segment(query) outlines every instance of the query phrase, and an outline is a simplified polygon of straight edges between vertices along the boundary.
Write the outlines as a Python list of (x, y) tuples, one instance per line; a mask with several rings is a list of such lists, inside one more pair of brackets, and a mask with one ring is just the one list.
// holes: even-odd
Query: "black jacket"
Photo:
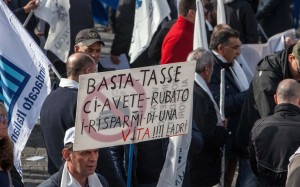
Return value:
[(195, 84), (194, 86), (193, 109), (193, 119), (197, 127), (202, 134), (204, 139), (204, 147), (201, 151), (198, 147), (190, 146), (189, 152), (190, 170), (191, 180), (192, 186), (211, 186), (215, 185), (219, 182), (221, 174), (221, 162), (222, 154), (221, 149), (226, 142), (226, 138), (227, 132), (224, 126), (216, 126), (217, 122), (217, 116), (215, 110), (214, 105), (209, 96), (201, 87)]
[[(235, 133), (240, 118), (242, 106), (246, 96), (247, 90), (242, 92), (239, 89), (236, 84), (231, 72), (229, 68), (225, 68), (225, 110), (225, 116), (228, 120), (228, 123), (227, 128), (228, 134), (226, 144), (226, 158), (230, 159), (230, 157), (234, 156), (231, 152), (232, 147)], [(214, 55), (215, 59), (215, 63), (213, 72), (209, 86), (211, 92), (217, 104), (218, 103), (219, 105), (220, 93), (220, 85), (221, 79), (220, 74), (222, 67), (224, 63), (220, 60)]]
[(292, 16), (290, 7), (292, 4), (292, 0), (260, 0), (258, 6), (257, 12), (256, 14), (256, 18), (264, 30), (268, 37), (270, 37), (278, 33), (283, 32), (287, 30), (292, 28), (293, 26)]
[(225, 10), (226, 14), (226, 21), (228, 25), (239, 32), (240, 34), (240, 39), (243, 44), (245, 44), (258, 43), (258, 39), (257, 24), (254, 13), (251, 6), (247, 1), (243, 0), (235, 0), (232, 2), (224, 5)]
[(292, 51), (292, 46), (287, 49), (268, 56), (267, 56), (258, 63), (256, 73), (250, 85), (246, 99), (241, 113), (241, 118), (237, 130), (235, 140), (234, 151), (240, 156), (244, 158), (249, 158), (248, 148), (249, 138), (249, 134), (255, 122), (259, 119), (273, 114), (276, 105), (273, 97), (276, 92), (277, 87), (280, 81), (284, 80), (282, 79), (292, 78), (288, 66), (288, 56)]
[[(137, 143), (133, 145), (134, 147), (132, 175), (132, 186), (137, 186), (140, 184), (149, 184), (158, 182), (160, 175), (165, 159), (167, 148), (168, 142), (168, 138), (163, 138), (165, 139), (161, 139), (143, 142)], [(117, 167), (119, 177), (124, 179), (127, 177), (127, 173), (129, 157), (129, 145), (122, 146), (116, 146), (111, 148), (112, 152), (112, 157)], [(125, 161), (125, 166), (124, 164)]]
[[(59, 171), (54, 174), (48, 179), (39, 185), (38, 187), (60, 187), (61, 183), (61, 179), (63, 170), (63, 166), (62, 166)], [(109, 185), (107, 181), (102, 175), (98, 174), (97, 175), (103, 187), (109, 187)]]
[[(21, 23), (22, 24), (24, 23), (27, 18), (29, 14), (30, 13), (25, 13), (24, 9), (22, 8), (30, 1), (20, 0), (10, 0), (12, 1), (8, 1), (7, 4), (10, 10), (12, 10), (15, 15), (19, 20)], [(28, 22), (25, 28), (31, 36), (35, 41), (35, 42), (39, 44), (40, 42), (39, 37), (35, 34), (34, 30), (37, 24), (37, 20), (35, 16), (33, 15)]]
[(286, 182), (289, 159), (298, 148), (300, 145), (300, 108), (294, 105), (284, 103), (286, 104), (280, 104), (276, 106), (274, 114), (268, 117), (258, 120), (255, 124), (252, 130), (250, 135), (251, 139), (250, 154), (250, 158), (251, 166), (254, 172), (259, 178), (259, 187), (269, 187), (280, 186), (284, 187)]
[(116, 17), (115, 34), (111, 49), (111, 54), (114, 55), (119, 56), (123, 53), (128, 54), (130, 47), (133, 29), (134, 25), (135, 5), (135, 1), (131, 0), (124, 0), (122, 4), (119, 5)]

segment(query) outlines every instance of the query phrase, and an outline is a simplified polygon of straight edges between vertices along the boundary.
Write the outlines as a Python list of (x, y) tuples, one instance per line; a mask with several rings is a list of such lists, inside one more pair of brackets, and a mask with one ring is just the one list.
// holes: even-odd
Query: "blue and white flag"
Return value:
[(135, 18), (134, 23), (134, 27), (133, 31), (131, 44), (129, 54), (131, 58), (130, 63), (134, 62), (134, 61), (149, 45), (153, 36), (163, 19), (167, 17), (170, 13), (170, 9), (168, 4), (166, 0), (136, 0)]
[(11, 139), (14, 143), (14, 158), (15, 166), (21, 174), (21, 153), (25, 146), (31, 132), (38, 118), (43, 101), (50, 92), (49, 61), (38, 46), (27, 32), (19, 21), (9, 9), (3, 1), (0, 1), (0, 45), (0, 101), (4, 103), (8, 111), (8, 131)]
[(70, 47), (70, 24), (69, 13), (70, 5), (69, 0), (39, 0), (39, 4), (35, 11), (35, 15), (41, 19), (49, 23), (50, 27), (47, 40), (45, 44), (44, 48), (51, 51), (65, 63), (69, 55)]

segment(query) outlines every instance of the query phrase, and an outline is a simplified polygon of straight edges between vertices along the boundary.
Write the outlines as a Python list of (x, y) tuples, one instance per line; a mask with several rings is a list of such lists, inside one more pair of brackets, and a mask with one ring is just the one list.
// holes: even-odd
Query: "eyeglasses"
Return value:
[(240, 45), (234, 46), (225, 45), (225, 46), (230, 48), (234, 50), (238, 50), (242, 47)]
[(0, 114), (0, 123), (3, 123), (6, 119), (7, 121), (7, 116), (3, 114)]

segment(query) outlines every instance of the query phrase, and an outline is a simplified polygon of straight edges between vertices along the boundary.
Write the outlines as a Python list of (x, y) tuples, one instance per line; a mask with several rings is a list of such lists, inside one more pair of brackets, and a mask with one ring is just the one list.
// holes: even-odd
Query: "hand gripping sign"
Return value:
[(178, 63), (117, 71), (104, 72), (91, 74), (81, 75), (79, 79), (79, 85), (76, 116), (76, 130), (74, 146), (74, 150), (92, 149), (117, 145), (128, 144), (162, 138), (186, 134), (188, 129), (189, 121), (191, 113), (190, 108), (192, 102), (194, 78), (195, 66), (195, 62), (185, 62), (183, 63)]

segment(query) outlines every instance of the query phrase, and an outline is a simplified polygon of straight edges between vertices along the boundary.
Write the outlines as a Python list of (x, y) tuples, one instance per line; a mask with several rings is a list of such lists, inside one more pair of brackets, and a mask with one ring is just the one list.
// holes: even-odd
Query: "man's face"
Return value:
[(240, 51), (241, 43), (239, 39), (240, 38), (236, 38), (232, 37), (233, 38), (229, 38), (228, 42), (229, 43), (225, 45), (225, 44), (220, 47), (218, 52), (228, 61), (226, 62), (234, 62), (234, 60), (239, 54), (240, 56)]
[(76, 45), (75, 47), (75, 50), (73, 51), (78, 52), (83, 52), (90, 55), (93, 59), (94, 57), (95, 62), (98, 63), (100, 59), (101, 55), (101, 48), (102, 46), (100, 42), (96, 42), (89, 46), (80, 45)]
[(288, 58), (289, 62), (289, 68), (293, 79), (298, 80), (296, 81), (300, 81), (300, 70), (299, 63), (300, 63), (298, 59), (293, 55), (295, 54), (290, 54)]
[(68, 162), (68, 167), (69, 171), (73, 176), (75, 178), (79, 176), (80, 177), (87, 177), (95, 172), (96, 167), (99, 154), (98, 153), (98, 149), (92, 149), (94, 150), (76, 151), (72, 152), (69, 157), (70, 159)]

